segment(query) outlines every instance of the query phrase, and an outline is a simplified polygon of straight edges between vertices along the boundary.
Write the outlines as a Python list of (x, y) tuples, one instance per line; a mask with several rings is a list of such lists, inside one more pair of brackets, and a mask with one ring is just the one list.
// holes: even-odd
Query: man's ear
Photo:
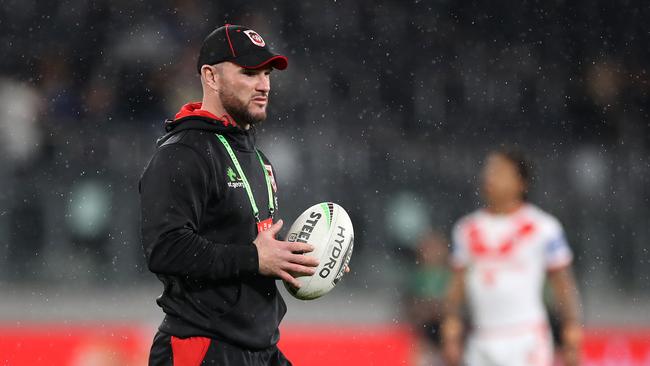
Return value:
[(219, 81), (220, 76), (215, 66), (203, 65), (201, 68), (201, 77), (206, 86), (215, 91), (218, 91), (219, 87), (220, 79)]

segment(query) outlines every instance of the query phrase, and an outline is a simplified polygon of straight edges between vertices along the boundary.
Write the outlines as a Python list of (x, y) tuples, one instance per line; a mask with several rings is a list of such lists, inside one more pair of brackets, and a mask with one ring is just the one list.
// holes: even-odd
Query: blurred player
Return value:
[[(486, 206), (462, 218), (454, 228), (452, 260), (454, 270), (447, 298), (446, 314), (443, 326), (443, 344), (445, 356), (450, 365), (466, 364), (473, 366), (489, 365), (544, 366), (553, 364), (552, 339), (543, 300), (543, 285), (547, 276), (553, 290), (562, 321), (563, 356), (565, 365), (571, 366), (579, 364), (579, 350), (581, 338), (577, 293), (570, 265), (573, 257), (559, 221), (526, 200), (530, 176), (530, 166), (522, 154), (514, 150), (501, 150), (489, 154), (482, 175), (482, 187)], [(466, 297), (474, 327), (470, 332), (463, 353), (462, 340), (463, 328), (460, 314), (462, 302)]]

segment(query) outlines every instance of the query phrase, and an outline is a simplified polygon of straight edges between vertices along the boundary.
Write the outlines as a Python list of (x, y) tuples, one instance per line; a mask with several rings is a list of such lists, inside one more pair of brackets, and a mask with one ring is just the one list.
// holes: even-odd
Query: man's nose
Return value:
[(270, 90), (270, 79), (268, 75), (262, 74), (259, 79), (256, 88), (259, 92), (260, 91), (268, 93)]

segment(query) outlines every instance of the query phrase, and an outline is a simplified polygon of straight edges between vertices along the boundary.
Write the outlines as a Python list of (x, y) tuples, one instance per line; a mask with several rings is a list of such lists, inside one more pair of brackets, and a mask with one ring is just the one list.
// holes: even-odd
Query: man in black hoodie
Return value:
[(314, 250), (312, 245), (275, 240), (283, 221), (272, 222), (277, 214), (277, 189), (274, 170), (267, 158), (257, 149), (251, 127), (265, 119), (270, 87), (269, 75), (273, 69), (283, 70), (288, 66), (286, 57), (272, 53), (259, 34), (243, 26), (225, 25), (212, 32), (203, 42), (197, 65), (203, 89), (203, 102), (186, 104), (165, 126), (167, 134), (158, 141), (158, 148), (144, 172), (140, 182), (143, 245), (149, 269), (164, 283), (164, 291), (156, 301), (166, 315), (154, 339), (148, 365), (291, 365), (276, 346), (279, 338), (278, 326), (286, 311), (286, 307), (274, 281), (280, 278), (299, 288), (296, 276), (313, 274), (318, 261), (299, 254)]

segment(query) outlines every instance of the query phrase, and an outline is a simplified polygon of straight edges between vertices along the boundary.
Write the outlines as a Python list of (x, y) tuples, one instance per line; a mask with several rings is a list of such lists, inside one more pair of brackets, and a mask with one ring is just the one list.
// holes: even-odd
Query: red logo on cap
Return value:
[(244, 32), (254, 44), (258, 46), (263, 47), (265, 46), (265, 43), (261, 36), (256, 32), (252, 30), (246, 30)]

